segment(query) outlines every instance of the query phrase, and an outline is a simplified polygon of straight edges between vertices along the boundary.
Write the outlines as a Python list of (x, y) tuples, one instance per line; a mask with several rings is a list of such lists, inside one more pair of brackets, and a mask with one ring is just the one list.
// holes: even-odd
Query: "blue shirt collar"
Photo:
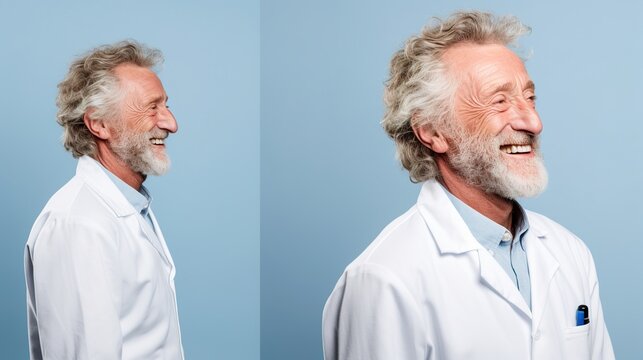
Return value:
[(149, 210), (152, 198), (147, 189), (142, 184), (140, 191), (136, 190), (123, 181), (108, 170), (103, 168), (108, 176), (121, 192), (132, 206), (138, 211), (141, 215), (146, 216)]
[[(462, 218), (476, 240), (478, 240), (485, 248), (494, 249), (504, 244), (508, 244), (511, 239), (511, 232), (467, 205), (451, 193), (445, 188), (445, 192)], [(513, 220), (516, 225), (516, 232), (513, 238), (521, 242), (524, 234), (529, 230), (529, 224), (524, 210), (518, 203), (514, 201), (514, 218)]]

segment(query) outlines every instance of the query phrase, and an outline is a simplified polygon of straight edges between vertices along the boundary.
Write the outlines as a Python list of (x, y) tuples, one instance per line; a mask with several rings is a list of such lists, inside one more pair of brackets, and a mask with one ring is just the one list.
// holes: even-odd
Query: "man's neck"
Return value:
[(481, 214), (509, 230), (513, 232), (512, 225), (513, 201), (494, 194), (490, 194), (479, 188), (470, 185), (450, 168), (445, 163), (438, 162), (441, 176), (438, 181), (452, 194), (466, 204)]
[(105, 168), (124, 182), (136, 190), (139, 191), (146, 177), (141, 173), (133, 171), (127, 164), (113, 153), (106, 143), (102, 142), (97, 142), (97, 150), (94, 159), (96, 160)]

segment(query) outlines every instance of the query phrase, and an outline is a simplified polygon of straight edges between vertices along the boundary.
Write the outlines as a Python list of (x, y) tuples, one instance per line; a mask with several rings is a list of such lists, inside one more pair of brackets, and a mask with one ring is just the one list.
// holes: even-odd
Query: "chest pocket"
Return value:
[(565, 337), (564, 341), (565, 357), (566, 360), (585, 360), (590, 358), (589, 339), (589, 324), (581, 326), (577, 326), (565, 329), (564, 337)]

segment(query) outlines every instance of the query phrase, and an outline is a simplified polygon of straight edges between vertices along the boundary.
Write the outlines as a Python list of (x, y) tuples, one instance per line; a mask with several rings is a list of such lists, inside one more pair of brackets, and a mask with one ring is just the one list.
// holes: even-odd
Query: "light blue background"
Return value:
[(459, 8), (480, 8), (503, 14), (515, 14), (535, 30), (521, 42), (532, 54), (527, 66), (538, 87), (538, 107), (544, 123), (543, 146), (551, 179), (547, 193), (524, 204), (557, 220), (582, 237), (593, 251), (599, 272), (605, 314), (618, 359), (637, 359), (643, 319), (638, 304), (643, 295), (643, 271), (639, 255), (643, 250), (641, 143), (642, 24), (639, 18), (643, 5), (620, 3), (555, 2), (550, 5), (513, 1), (298, 1), (274, 0), (260, 1), (113, 1), (109, 6), (85, 1), (19, 2), (0, 0), (0, 86), (2, 117), (0, 190), (2, 205), (0, 249), (0, 358), (20, 359), (27, 357), (26, 316), (22, 267), (23, 246), (32, 223), (49, 196), (72, 176), (76, 164), (59, 143), (60, 128), (55, 122), (56, 84), (62, 79), (72, 58), (94, 46), (130, 37), (163, 50), (167, 61), (160, 73), (181, 128), (167, 146), (174, 163), (172, 171), (163, 178), (148, 180), (157, 213), (178, 268), (177, 283), (184, 346), (188, 359), (256, 359), (259, 355), (259, 177), (261, 173), (261, 353), (263, 359), (321, 359), (321, 308), (342, 270), (388, 223), (415, 202), (419, 186), (411, 184), (394, 159), (394, 146), (380, 128), (382, 90), (390, 57), (410, 35), (417, 33), (431, 16), (445, 16)]
[(370, 243), (384, 226), (415, 203), (419, 187), (410, 183), (394, 158), (394, 146), (378, 124), (383, 113), (382, 92), (392, 54), (433, 16), (443, 17), (460, 8), (481, 8), (501, 14), (514, 14), (534, 29), (522, 42), (524, 49), (534, 51), (526, 66), (537, 85), (538, 107), (544, 124), (543, 149), (551, 180), (546, 194), (525, 202), (528, 208), (546, 214), (578, 234), (593, 251), (599, 273), (605, 315), (618, 359), (640, 359), (643, 286), (642, 172), (642, 85), (643, 23), (640, 18), (643, 7), (632, 2), (592, 2), (460, 1), (300, 1), (274, 0), (262, 6), (261, 33), (261, 295), (262, 359), (321, 359), (321, 311), (343, 268)]
[(177, 267), (176, 284), (184, 350), (187, 359), (258, 359), (259, 350), (259, 1), (78, 1), (0, 1), (0, 85), (2, 126), (0, 188), (2, 207), (0, 253), (0, 359), (27, 359), (26, 315), (23, 268), (23, 248), (33, 221), (49, 197), (75, 173), (75, 162), (60, 144), (61, 129), (55, 122), (56, 85), (64, 76), (72, 59), (93, 47), (127, 38), (133, 38), (163, 51), (166, 61), (159, 74), (170, 97), (170, 104), (179, 123), (179, 132), (169, 138), (168, 151), (174, 163), (169, 174), (161, 178), (149, 178), (147, 184), (154, 198), (153, 207), (160, 222)]

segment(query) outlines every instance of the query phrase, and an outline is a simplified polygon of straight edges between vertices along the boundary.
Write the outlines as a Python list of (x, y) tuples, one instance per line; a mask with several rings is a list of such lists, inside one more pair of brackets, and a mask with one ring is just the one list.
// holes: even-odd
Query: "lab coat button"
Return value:
[(539, 330), (537, 331), (533, 334), (533, 338), (536, 342), (537, 341), (540, 339), (541, 335), (541, 334)]

